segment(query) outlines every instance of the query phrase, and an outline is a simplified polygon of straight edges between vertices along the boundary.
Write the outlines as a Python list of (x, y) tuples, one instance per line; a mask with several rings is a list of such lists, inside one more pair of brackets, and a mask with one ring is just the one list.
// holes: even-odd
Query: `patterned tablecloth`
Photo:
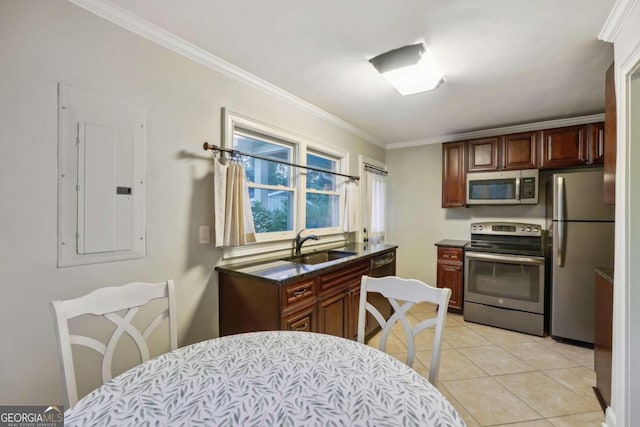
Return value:
[(65, 413), (65, 425), (90, 426), (151, 425), (160, 426), (205, 425), (244, 426), (465, 426), (464, 422), (443, 395), (425, 379), (401, 362), (382, 352), (346, 339), (315, 333), (274, 331), (235, 335), (197, 343), (157, 357), (118, 376), (86, 396)]

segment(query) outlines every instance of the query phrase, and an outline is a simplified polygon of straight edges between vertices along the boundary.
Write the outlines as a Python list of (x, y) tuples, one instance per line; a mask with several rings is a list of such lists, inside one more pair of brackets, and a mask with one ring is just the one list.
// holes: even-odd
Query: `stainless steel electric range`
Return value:
[(540, 225), (510, 222), (484, 222), (471, 224), (471, 241), (465, 248), (464, 309), (464, 320), (541, 336), (545, 334), (545, 281), (543, 241), (543, 231)]

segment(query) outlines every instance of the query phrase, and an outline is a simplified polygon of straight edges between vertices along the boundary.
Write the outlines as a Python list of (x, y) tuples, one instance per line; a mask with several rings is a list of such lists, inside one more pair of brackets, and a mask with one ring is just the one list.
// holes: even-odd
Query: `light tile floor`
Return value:
[[(443, 339), (438, 388), (450, 401), (469, 426), (572, 427), (600, 427), (604, 416), (592, 388), (595, 384), (593, 350), (568, 344), (559, 343), (548, 337), (539, 337), (463, 321), (462, 315), (448, 314)], [(413, 368), (427, 379), (433, 339), (433, 329), (421, 332), (416, 341), (416, 358)], [(405, 335), (400, 325), (396, 325), (389, 339), (387, 352), (403, 361), (406, 357)], [(417, 322), (434, 315), (434, 307), (428, 304), (418, 304), (410, 310), (411, 321)], [(377, 348), (379, 340), (379, 334), (371, 339), (368, 344)]]

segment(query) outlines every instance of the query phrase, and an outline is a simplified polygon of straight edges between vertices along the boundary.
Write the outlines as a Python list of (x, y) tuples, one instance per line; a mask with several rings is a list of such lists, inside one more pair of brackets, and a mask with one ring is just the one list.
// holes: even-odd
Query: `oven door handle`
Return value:
[(466, 252), (464, 256), (468, 259), (474, 259), (492, 261), (507, 262), (505, 263), (519, 264), (544, 265), (544, 258), (532, 257), (513, 256), (509, 255), (492, 254), (484, 253)]

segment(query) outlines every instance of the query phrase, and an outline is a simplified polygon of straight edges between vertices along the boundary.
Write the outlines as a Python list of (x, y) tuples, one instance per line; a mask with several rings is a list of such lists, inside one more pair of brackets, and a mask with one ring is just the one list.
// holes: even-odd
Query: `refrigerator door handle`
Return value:
[(557, 217), (555, 239), (556, 237), (556, 262), (557, 266), (562, 267), (564, 263), (564, 234), (565, 222), (564, 222), (566, 213), (565, 210), (565, 184), (564, 177), (558, 176), (556, 180), (556, 189), (557, 187), (556, 195)]
[(566, 213), (565, 210), (565, 182), (564, 177), (558, 176), (556, 180), (556, 197), (557, 215), (556, 219), (559, 221), (564, 221)]
[(556, 263), (558, 267), (562, 267), (564, 263), (564, 238), (566, 222), (562, 221), (558, 221), (553, 223), (556, 228), (555, 232), (556, 246), (555, 244), (556, 250)]

